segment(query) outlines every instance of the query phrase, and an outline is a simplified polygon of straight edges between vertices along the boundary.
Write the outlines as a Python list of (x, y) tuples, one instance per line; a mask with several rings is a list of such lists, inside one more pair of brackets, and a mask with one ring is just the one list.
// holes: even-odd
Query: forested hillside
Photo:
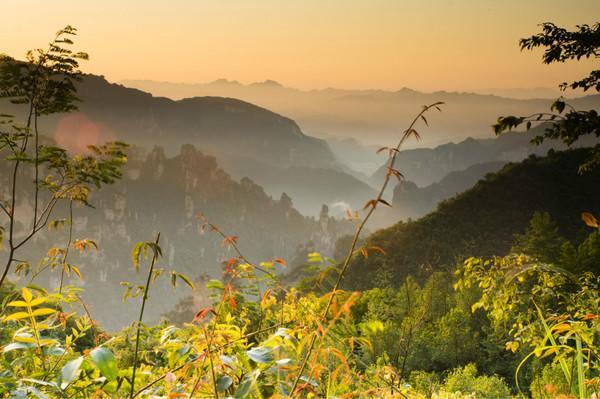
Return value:
[(410, 181), (404, 181), (394, 187), (392, 201), (392, 208), (385, 211), (386, 217), (390, 217), (396, 220), (418, 219), (420, 217), (425, 215), (434, 210), (441, 201), (455, 196), (471, 188), (480, 180), (484, 178), (487, 174), (496, 172), (504, 166), (505, 162), (499, 161), (472, 165), (463, 170), (451, 172), (439, 181), (423, 187), (419, 187), (414, 183)]
[[(531, 156), (521, 163), (509, 164), (495, 174), (489, 175), (469, 190), (441, 203), (436, 210), (416, 221), (400, 222), (389, 228), (379, 230), (365, 240), (370, 245), (379, 246), (385, 250), (385, 255), (371, 256), (366, 260), (357, 255), (344, 280), (345, 287), (352, 289), (366, 289), (374, 287), (377, 275), (381, 275), (393, 286), (399, 286), (407, 275), (411, 275), (423, 278), (433, 271), (452, 269), (468, 256), (486, 256), (507, 254), (515, 243), (514, 235), (523, 231), (535, 211), (548, 212), (557, 223), (561, 234), (577, 242), (585, 238), (585, 226), (580, 223), (580, 213), (585, 212), (600, 213), (600, 205), (597, 200), (600, 196), (600, 170), (596, 169), (589, 173), (579, 175), (578, 166), (590, 155), (590, 150), (578, 149), (561, 152), (550, 152), (547, 157)], [(373, 277), (364, 279), (365, 274)]]

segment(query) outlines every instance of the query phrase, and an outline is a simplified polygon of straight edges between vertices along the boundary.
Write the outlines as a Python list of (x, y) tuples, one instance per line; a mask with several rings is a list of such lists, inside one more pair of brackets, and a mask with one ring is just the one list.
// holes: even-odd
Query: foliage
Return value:
[[(166, 321), (150, 327), (144, 323), (145, 309), (155, 281), (168, 274), (174, 289), (179, 282), (195, 288), (188, 276), (158, 266), (163, 254), (159, 233), (154, 241), (135, 244), (130, 258), (137, 273), (149, 262), (143, 286), (125, 282), (123, 300), (141, 298), (137, 321), (124, 330), (108, 336), (95, 325), (76, 288), (61, 285), (54, 293), (34, 285), (35, 272), (27, 285), (18, 289), (8, 282), (1, 285), (0, 398), (189, 398), (222, 397), (245, 398), (329, 397), (418, 398), (439, 395), (454, 397), (510, 397), (510, 387), (500, 375), (516, 370), (515, 383), (526, 362), (535, 356), (543, 371), (534, 375), (533, 383), (548, 382), (562, 391), (565, 380), (571, 393), (583, 398), (598, 390), (597, 336), (600, 305), (598, 279), (593, 266), (597, 260), (598, 222), (592, 214), (583, 214), (584, 223), (596, 230), (578, 244), (561, 237), (548, 214), (535, 214), (526, 233), (518, 236), (516, 249), (527, 253), (489, 259), (469, 258), (454, 276), (451, 271), (425, 263), (419, 278), (394, 274), (395, 265), (387, 254), (399, 244), (388, 238), (385, 244), (359, 239), (365, 225), (378, 207), (390, 205), (382, 197), (390, 180), (403, 178), (394, 167), (397, 153), (406, 139), (419, 136), (414, 125), (432, 108), (439, 108), (436, 102), (418, 113), (395, 147), (381, 149), (389, 154), (388, 172), (377, 196), (365, 203), (362, 219), (358, 213), (349, 214), (356, 226), (355, 235), (341, 246), (344, 259), (340, 264), (315, 252), (309, 253), (309, 262), (315, 266), (321, 288), (302, 291), (282, 285), (275, 272), (287, 263), (278, 257), (259, 262), (250, 261), (240, 249), (238, 236), (223, 231), (203, 215), (198, 215), (202, 231), (214, 232), (233, 256), (224, 263), (223, 279), (206, 281), (212, 304), (197, 310), (193, 318), (177, 326)], [(124, 146), (119, 143), (91, 149), (91, 155), (72, 155), (61, 149), (37, 146), (37, 115), (74, 110), (75, 93), (72, 80), (78, 76), (76, 59), (83, 58), (59, 46), (72, 43), (61, 36), (75, 33), (67, 27), (50, 46), (50, 50), (3, 74), (6, 91), (19, 102), (30, 105), (33, 125), (25, 127), (23, 137), (7, 134), (7, 146), (14, 154), (6, 159), (14, 168), (12, 205), (5, 209), (9, 220), (7, 274), (19, 246), (13, 233), (15, 190), (20, 165), (34, 165), (35, 189), (44, 188), (55, 201), (66, 199), (70, 206), (69, 221), (50, 223), (54, 227), (72, 224), (72, 202), (88, 203), (89, 190), (119, 178)], [(373, 277), (382, 287), (360, 292), (341, 289), (349, 268), (375, 259), (384, 263)], [(87, 251), (96, 247), (92, 240), (73, 239), (71, 232), (66, 247), (51, 248), (41, 267), (79, 274), (78, 269), (68, 263), (69, 248)], [(27, 94), (31, 75), (48, 74), (42, 102)], [(420, 251), (437, 252), (419, 242), (419, 234), (426, 234), (435, 216), (420, 224), (410, 224)], [(546, 162), (577, 161), (584, 151), (573, 151)], [(459, 217), (441, 206), (442, 221), (457, 224)], [(32, 154), (26, 155), (31, 126), (36, 143)], [(450, 262), (462, 252), (446, 252), (444, 262)], [(466, 239), (459, 251), (471, 250), (474, 243)], [(457, 208), (473, 213), (472, 201)], [(557, 364), (563, 378), (558, 377), (550, 364)], [(574, 266), (568, 271), (550, 262)], [(38, 173), (49, 175), (39, 184)], [(39, 59), (42, 67), (30, 69)], [(33, 236), (38, 218), (33, 217)], [(496, 218), (506, 220), (501, 211)]]
[[(99, 146), (90, 146), (87, 154), (70, 154), (63, 148), (41, 144), (37, 120), (43, 116), (77, 110), (76, 82), (80, 79), (79, 61), (88, 59), (87, 54), (71, 50), (72, 38), (77, 32), (74, 28), (68, 26), (58, 32), (46, 51), (41, 49), (28, 52), (26, 62), (20, 62), (5, 56), (0, 57), (0, 98), (26, 108), (26, 120), (20, 123), (16, 121), (9, 115), (0, 115), (0, 154), (10, 168), (9, 194), (0, 198), (0, 216), (7, 218), (7, 227), (1, 226), (0, 242), (6, 241), (8, 254), (0, 280), (1, 287), (16, 260), (17, 251), (47, 226), (58, 203), (67, 201), (89, 205), (88, 201), (91, 190), (113, 182), (121, 176), (121, 167), (126, 161), (125, 144), (120, 142), (109, 143)], [(25, 192), (33, 192), (33, 211), (31, 215), (18, 215), (18, 206)], [(66, 254), (62, 255), (63, 270), (77, 271), (67, 265)], [(27, 220), (23, 231), (17, 231), (23, 219)], [(32, 184), (26, 176), (33, 176)]]
[(471, 363), (463, 368), (456, 369), (451, 372), (444, 381), (443, 390), (449, 393), (473, 393), (475, 398), (506, 398), (511, 395), (508, 387), (504, 381), (496, 376), (478, 376), (476, 367)]
[(379, 230), (365, 238), (365, 245), (381, 247), (386, 253), (366, 259), (357, 256), (344, 280), (344, 288), (365, 290), (375, 287), (376, 279), (389, 281), (391, 287), (399, 288), (408, 274), (423, 282), (432, 271), (453, 270), (456, 264), (468, 257), (490, 257), (496, 255), (507, 255), (514, 246), (520, 244), (516, 234), (523, 234), (535, 212), (548, 213), (562, 237), (573, 244), (573, 255), (581, 243), (589, 237), (589, 232), (580, 221), (580, 211), (586, 210), (594, 214), (600, 214), (600, 205), (597, 200), (600, 196), (600, 169), (595, 169), (583, 175), (577, 174), (577, 168), (591, 153), (589, 149), (576, 149), (560, 152), (550, 152), (547, 157), (531, 157), (518, 164), (509, 164), (497, 173), (479, 181), (474, 187), (440, 204), (435, 211), (417, 220), (398, 223), (388, 228)]
[[(574, 109), (561, 97), (551, 105), (551, 113), (539, 113), (527, 116), (512, 116), (500, 117), (493, 127), (496, 135), (524, 124), (529, 131), (533, 123), (550, 122), (543, 134), (533, 139), (532, 143), (539, 144), (547, 139), (559, 140), (570, 146), (584, 136), (593, 136), (600, 137), (600, 116), (596, 110), (583, 111)], [(590, 25), (578, 25), (576, 31), (569, 31), (552, 23), (543, 23), (542, 32), (520, 41), (521, 49), (530, 50), (539, 47), (544, 48), (543, 62), (547, 64), (590, 58), (598, 59), (600, 47), (600, 24)], [(584, 78), (570, 83), (564, 82), (560, 86), (563, 91), (567, 88), (600, 91), (600, 70), (593, 70)], [(593, 153), (579, 168), (581, 172), (586, 171), (600, 164), (600, 146), (596, 146)]]
[(545, 264), (524, 255), (511, 255), (507, 257), (486, 260), (470, 258), (458, 272), (462, 277), (456, 285), (457, 289), (467, 289), (476, 285), (481, 291), (481, 296), (472, 306), (473, 311), (481, 308), (485, 310), (495, 330), (506, 333), (506, 348), (514, 352), (522, 349), (528, 353), (516, 369), (516, 380), (519, 385), (519, 371), (530, 358), (551, 359), (559, 365), (573, 393), (582, 398), (587, 397), (587, 388), (592, 392), (597, 388), (600, 365), (597, 355), (597, 336), (599, 327), (600, 287), (597, 275), (589, 272), (577, 276), (551, 264)]
[(549, 363), (544, 365), (540, 373), (537, 374), (530, 386), (530, 392), (533, 399), (543, 399), (549, 397), (562, 395), (567, 396), (569, 395), (571, 390), (569, 384), (564, 375), (559, 364), (555, 363)]

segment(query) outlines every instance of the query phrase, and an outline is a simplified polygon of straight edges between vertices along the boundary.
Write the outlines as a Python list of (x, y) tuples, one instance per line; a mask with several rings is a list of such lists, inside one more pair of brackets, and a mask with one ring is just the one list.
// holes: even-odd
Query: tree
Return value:
[[(493, 127), (496, 134), (500, 134), (505, 131), (510, 130), (523, 124), (529, 129), (533, 123), (542, 123), (547, 122), (548, 126), (543, 134), (534, 138), (531, 143), (539, 144), (548, 139), (561, 141), (570, 146), (584, 136), (593, 136), (600, 137), (600, 116), (596, 110), (582, 111), (577, 110), (571, 106), (561, 97), (552, 104), (549, 113), (539, 113), (527, 116), (501, 116)], [(576, 30), (572, 31), (559, 27), (552, 23), (543, 23), (542, 32), (520, 40), (520, 46), (522, 50), (530, 50), (540, 47), (545, 48), (543, 59), (544, 64), (559, 63), (585, 58), (600, 59), (600, 22), (590, 26), (585, 24), (576, 26)], [(592, 70), (588, 76), (573, 82), (563, 82), (559, 86), (563, 91), (569, 88), (573, 89), (594, 90), (600, 93), (600, 70)], [(592, 155), (580, 168), (581, 173), (600, 164), (600, 145), (597, 145)]]
[[(38, 127), (40, 117), (58, 113), (72, 112), (77, 109), (76, 82), (81, 79), (82, 73), (79, 69), (79, 61), (88, 59), (87, 53), (71, 51), (72, 37), (77, 34), (75, 28), (68, 26), (58, 32), (46, 50), (29, 51), (25, 62), (15, 60), (5, 55), (0, 55), (0, 99), (25, 108), (25, 121), (18, 123), (12, 115), (0, 115), (0, 156), (4, 159), (8, 172), (7, 191), (0, 193), (0, 246), (5, 240), (8, 253), (0, 280), (0, 287), (4, 283), (11, 268), (17, 261), (17, 252), (47, 225), (59, 202), (88, 204), (90, 190), (112, 182), (121, 177), (121, 167), (126, 161), (125, 144), (120, 142), (108, 143), (101, 146), (90, 146), (86, 154), (71, 154), (62, 148), (41, 143), (42, 139)], [(25, 212), (18, 214), (17, 206), (31, 198), (33, 211), (29, 214)]]
[(516, 253), (523, 253), (546, 263), (551, 263), (555, 264), (559, 262), (563, 251), (563, 247), (567, 241), (558, 233), (558, 228), (547, 212), (535, 212), (525, 233), (516, 235), (517, 244), (512, 251)]

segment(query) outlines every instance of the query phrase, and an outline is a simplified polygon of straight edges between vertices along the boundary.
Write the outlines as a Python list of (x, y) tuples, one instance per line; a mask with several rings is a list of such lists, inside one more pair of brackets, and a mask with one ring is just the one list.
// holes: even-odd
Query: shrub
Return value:
[(441, 384), (439, 375), (434, 372), (418, 371), (413, 371), (410, 375), (409, 380), (409, 384), (418, 394), (422, 394), (429, 398), (433, 396), (433, 394), (439, 390)]
[(558, 363), (551, 363), (544, 366), (539, 374), (535, 376), (530, 386), (531, 397), (534, 399), (542, 399), (563, 395), (567, 396), (570, 392), (570, 388), (568, 382), (565, 378), (564, 374)]
[(450, 393), (459, 393), (472, 395), (476, 398), (480, 398), (484, 399), (491, 398), (508, 398), (512, 396), (509, 388), (502, 378), (495, 376), (478, 376), (475, 364), (468, 364), (466, 367), (455, 369), (448, 375), (441, 390)]

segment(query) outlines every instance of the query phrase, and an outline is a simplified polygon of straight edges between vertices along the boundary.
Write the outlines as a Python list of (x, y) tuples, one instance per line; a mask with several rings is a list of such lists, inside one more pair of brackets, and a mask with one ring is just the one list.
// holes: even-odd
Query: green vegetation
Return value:
[[(163, 255), (160, 233), (153, 241), (137, 243), (132, 250), (132, 272), (143, 273), (144, 284), (122, 282), (123, 300), (133, 302), (138, 310), (137, 320), (121, 331), (108, 335), (94, 320), (80, 294), (82, 290), (67, 284), (71, 274), (82, 275), (68, 257), (70, 250), (89, 251), (95, 247), (93, 240), (70, 237), (64, 246), (52, 248), (40, 267), (61, 272), (61, 286), (52, 292), (32, 283), (17, 288), (5, 278), (11, 269), (22, 275), (31, 268), (18, 260), (16, 250), (45, 226), (73, 225), (73, 201), (89, 205), (89, 193), (121, 177), (125, 145), (118, 143), (89, 148), (90, 154), (70, 155), (64, 148), (40, 146), (36, 119), (49, 113), (73, 111), (76, 98), (72, 79), (78, 78), (77, 59), (86, 58), (67, 49), (76, 30), (69, 27), (59, 33), (49, 50), (23, 64), (6, 59), (0, 72), (2, 95), (28, 108), (30, 117), (23, 126), (11, 121), (2, 126), (2, 155), (13, 177), (7, 200), (3, 196), (0, 243), (8, 242), (8, 259), (0, 285), (1, 317), (0, 398), (256, 398), (341, 397), (406, 398), (447, 397), (459, 398), (556, 397), (590, 398), (600, 391), (600, 366), (597, 341), (600, 328), (600, 238), (598, 169), (580, 176), (576, 170), (591, 150), (571, 150), (510, 165), (416, 222), (401, 223), (362, 240), (363, 228), (378, 208), (389, 205), (383, 197), (388, 184), (402, 177), (394, 164), (405, 140), (419, 135), (415, 129), (440, 102), (423, 107), (394, 147), (381, 149), (389, 154), (387, 172), (377, 196), (365, 204), (362, 214), (348, 213), (356, 227), (354, 235), (338, 247), (341, 263), (312, 252), (308, 257), (314, 274), (298, 288), (283, 286), (276, 271), (287, 263), (284, 259), (249, 260), (240, 248), (241, 239), (198, 214), (202, 230), (215, 235), (230, 252), (221, 280), (206, 281), (211, 302), (181, 324), (166, 320), (153, 326), (144, 324), (149, 296), (154, 295), (157, 281), (168, 276), (174, 290), (181, 284), (197, 290), (190, 278), (172, 269)], [(34, 214), (23, 236), (16, 234), (18, 185), (28, 183), (46, 211)], [(60, 200), (68, 205), (69, 219), (50, 221), (52, 210)]]
[[(500, 117), (494, 127), (494, 131), (498, 134), (524, 124), (528, 131), (534, 123), (550, 122), (544, 133), (535, 137), (533, 143), (539, 144), (546, 140), (557, 140), (561, 141), (569, 146), (586, 136), (600, 137), (600, 116), (597, 110), (581, 111), (569, 105), (562, 97), (553, 103), (549, 113), (538, 113), (527, 116), (514, 116)], [(564, 63), (568, 61), (584, 59), (598, 59), (600, 47), (600, 23), (590, 26), (585, 24), (578, 26), (576, 31), (570, 31), (551, 23), (543, 23), (542, 32), (527, 38), (521, 39), (520, 46), (522, 50), (530, 50), (540, 47), (544, 48), (543, 62), (547, 64), (556, 63)], [(565, 82), (560, 85), (561, 90), (572, 89), (594, 90), (600, 93), (600, 70), (592, 70), (588, 76), (570, 83)], [(580, 165), (580, 171), (584, 172), (600, 164), (600, 145), (596, 145), (593, 153), (585, 162)]]
[[(434, 270), (453, 270), (456, 264), (470, 256), (490, 257), (496, 255), (507, 255), (518, 242), (514, 235), (523, 233), (535, 212), (547, 212), (555, 222), (561, 234), (576, 247), (588, 236), (585, 227), (580, 221), (580, 213), (586, 211), (599, 214), (600, 182), (600, 169), (594, 169), (584, 174), (577, 174), (578, 166), (590, 156), (590, 149), (575, 149), (562, 152), (552, 152), (543, 158), (533, 156), (518, 164), (509, 164), (495, 174), (490, 175), (465, 192), (440, 204), (437, 210), (415, 221), (401, 222), (389, 228), (379, 230), (367, 238), (368, 245), (382, 247), (386, 254), (382, 256), (375, 256), (365, 259), (357, 256), (344, 281), (344, 286), (349, 289), (369, 289), (382, 279), (377, 276), (385, 276), (391, 287), (399, 287), (409, 274), (422, 281)], [(374, 278), (364, 279), (365, 272)]]

